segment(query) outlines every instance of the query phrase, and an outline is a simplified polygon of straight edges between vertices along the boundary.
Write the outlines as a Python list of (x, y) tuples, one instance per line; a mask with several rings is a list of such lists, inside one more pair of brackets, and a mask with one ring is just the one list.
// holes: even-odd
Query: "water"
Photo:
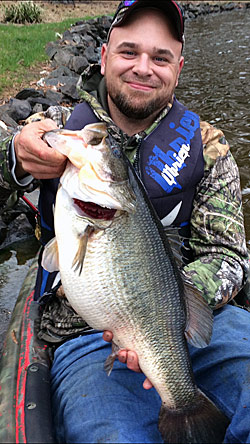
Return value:
[(38, 250), (38, 243), (36, 238), (31, 238), (25, 241), (17, 243), (13, 243), (9, 248), (1, 249), (0, 252), (0, 349), (1, 351), (4, 336), (7, 330), (9, 321), (11, 317), (11, 314), (21, 287), (33, 258)]
[[(196, 112), (205, 120), (223, 130), (230, 144), (232, 152), (239, 166), (242, 188), (247, 240), (250, 244), (250, 161), (249, 157), (250, 127), (250, 113), (249, 109), (250, 89), (250, 53), (249, 49), (250, 37), (250, 9), (243, 11), (234, 11), (217, 15), (211, 15), (199, 18), (186, 24), (186, 31), (185, 64), (177, 91), (177, 98), (192, 110)], [(26, 245), (12, 246), (11, 251), (7, 250), (0, 253), (0, 317), (1, 323), (0, 337), (5, 330), (18, 293), (30, 263), (30, 258), (34, 256), (37, 246), (30, 242)]]
[(185, 63), (177, 90), (177, 98), (192, 110), (198, 113), (202, 119), (207, 121), (223, 131), (230, 145), (233, 154), (239, 167), (243, 198), (243, 205), (248, 246), (250, 242), (250, 156), (249, 146), (250, 138), (250, 109), (249, 105), (250, 95), (250, 9), (243, 11), (234, 11), (217, 15), (211, 15), (199, 18), (194, 21), (186, 23), (186, 44), (184, 53)]

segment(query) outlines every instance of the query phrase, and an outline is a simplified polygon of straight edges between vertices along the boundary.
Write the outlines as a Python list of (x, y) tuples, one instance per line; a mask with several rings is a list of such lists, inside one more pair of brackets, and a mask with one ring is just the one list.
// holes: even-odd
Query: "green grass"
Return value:
[[(84, 20), (82, 18), (66, 19), (59, 23), (43, 23), (28, 25), (0, 24), (0, 95), (6, 89), (23, 82), (30, 67), (31, 68), (39, 63), (45, 62), (48, 58), (45, 51), (46, 44), (51, 41), (55, 41), (57, 32), (61, 34), (70, 27), (70, 25), (80, 20)], [(86, 20), (91, 17), (85, 17)]]

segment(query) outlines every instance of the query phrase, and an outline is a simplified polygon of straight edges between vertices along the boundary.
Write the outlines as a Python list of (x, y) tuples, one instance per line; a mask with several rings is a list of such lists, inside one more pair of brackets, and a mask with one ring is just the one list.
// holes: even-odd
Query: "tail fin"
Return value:
[(229, 421), (211, 401), (199, 390), (197, 398), (195, 403), (182, 409), (174, 410), (169, 409), (163, 404), (161, 408), (159, 418), (159, 429), (165, 443), (172, 444), (185, 444), (189, 443), (196, 444), (211, 444), (213, 443), (218, 444), (223, 442), (224, 437)]

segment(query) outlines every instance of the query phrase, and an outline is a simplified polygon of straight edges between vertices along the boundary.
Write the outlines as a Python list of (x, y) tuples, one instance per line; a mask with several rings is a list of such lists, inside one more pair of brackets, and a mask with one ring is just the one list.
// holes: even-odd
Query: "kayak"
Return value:
[(16, 303), (5, 339), (0, 364), (0, 442), (7, 443), (54, 443), (52, 428), (52, 421), (50, 395), (50, 346), (37, 338), (37, 327), (39, 323), (39, 306), (33, 299), (37, 269), (37, 259), (34, 259), (23, 284)]

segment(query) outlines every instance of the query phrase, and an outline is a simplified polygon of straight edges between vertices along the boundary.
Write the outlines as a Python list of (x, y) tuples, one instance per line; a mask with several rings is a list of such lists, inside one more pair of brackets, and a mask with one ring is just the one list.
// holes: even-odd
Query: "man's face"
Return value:
[(117, 109), (129, 118), (136, 119), (145, 119), (152, 115), (152, 119), (167, 105), (172, 98), (174, 90), (178, 83), (179, 75), (183, 66), (184, 60), (181, 54), (182, 44), (173, 37), (166, 19), (161, 12), (153, 9), (146, 9), (137, 13), (121, 27), (114, 28), (111, 33), (109, 43), (102, 48), (102, 55), (101, 72), (105, 76), (108, 94), (108, 99), (111, 115)]

